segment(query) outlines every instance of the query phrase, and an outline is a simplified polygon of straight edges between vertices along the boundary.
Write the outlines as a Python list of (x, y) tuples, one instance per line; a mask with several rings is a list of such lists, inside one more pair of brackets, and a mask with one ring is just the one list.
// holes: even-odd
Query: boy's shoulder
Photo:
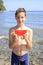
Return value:
[(28, 28), (29, 31), (32, 32), (32, 28)]
[(31, 32), (32, 32), (32, 28), (26, 26), (27, 30)]
[(33, 31), (32, 28), (28, 27), (27, 26), (28, 32), (32, 35), (33, 35)]
[(16, 25), (15, 27), (12, 27), (8, 30), (11, 32), (16, 29)]

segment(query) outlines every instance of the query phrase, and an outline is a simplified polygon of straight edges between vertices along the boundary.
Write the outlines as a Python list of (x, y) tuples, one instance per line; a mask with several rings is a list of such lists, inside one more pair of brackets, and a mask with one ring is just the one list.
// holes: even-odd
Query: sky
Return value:
[(43, 0), (3, 0), (4, 2), (4, 4), (5, 6), (8, 11), (11, 10), (12, 10), (12, 11), (17, 9), (20, 8), (24, 8), (28, 11), (43, 11)]

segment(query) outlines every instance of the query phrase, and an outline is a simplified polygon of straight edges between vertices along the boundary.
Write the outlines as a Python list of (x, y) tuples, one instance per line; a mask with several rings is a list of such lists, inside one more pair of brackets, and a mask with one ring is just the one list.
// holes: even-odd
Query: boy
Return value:
[[(9, 32), (9, 48), (12, 49), (12, 54), (11, 61), (11, 65), (20, 65), (18, 64), (23, 65), (28, 65), (29, 61), (28, 63), (28, 50), (32, 48), (32, 29), (29, 28), (24, 25), (24, 23), (26, 19), (26, 12), (24, 8), (18, 8), (15, 13), (15, 18), (17, 22), (17, 25), (16, 26), (11, 28)], [(15, 30), (27, 30), (27, 32), (22, 36), (18, 36), (16, 33), (15, 35)]]

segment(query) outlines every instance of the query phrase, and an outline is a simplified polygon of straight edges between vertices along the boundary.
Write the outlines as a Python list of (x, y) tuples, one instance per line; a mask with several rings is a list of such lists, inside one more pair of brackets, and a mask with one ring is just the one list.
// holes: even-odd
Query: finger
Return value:
[(16, 33), (12, 32), (11, 35), (13, 34), (14, 35)]

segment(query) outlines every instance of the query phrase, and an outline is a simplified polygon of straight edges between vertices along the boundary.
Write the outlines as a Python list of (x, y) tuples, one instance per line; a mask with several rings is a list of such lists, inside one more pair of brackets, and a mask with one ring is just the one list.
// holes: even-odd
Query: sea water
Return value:
[[(2, 34), (6, 34), (4, 35), (8, 34), (9, 28), (14, 27), (17, 23), (15, 19), (15, 11), (8, 11), (4, 12), (0, 12), (0, 36)], [(27, 11), (26, 13), (27, 15), (25, 23), (25, 25), (31, 28), (38, 28), (43, 29), (43, 11)]]

